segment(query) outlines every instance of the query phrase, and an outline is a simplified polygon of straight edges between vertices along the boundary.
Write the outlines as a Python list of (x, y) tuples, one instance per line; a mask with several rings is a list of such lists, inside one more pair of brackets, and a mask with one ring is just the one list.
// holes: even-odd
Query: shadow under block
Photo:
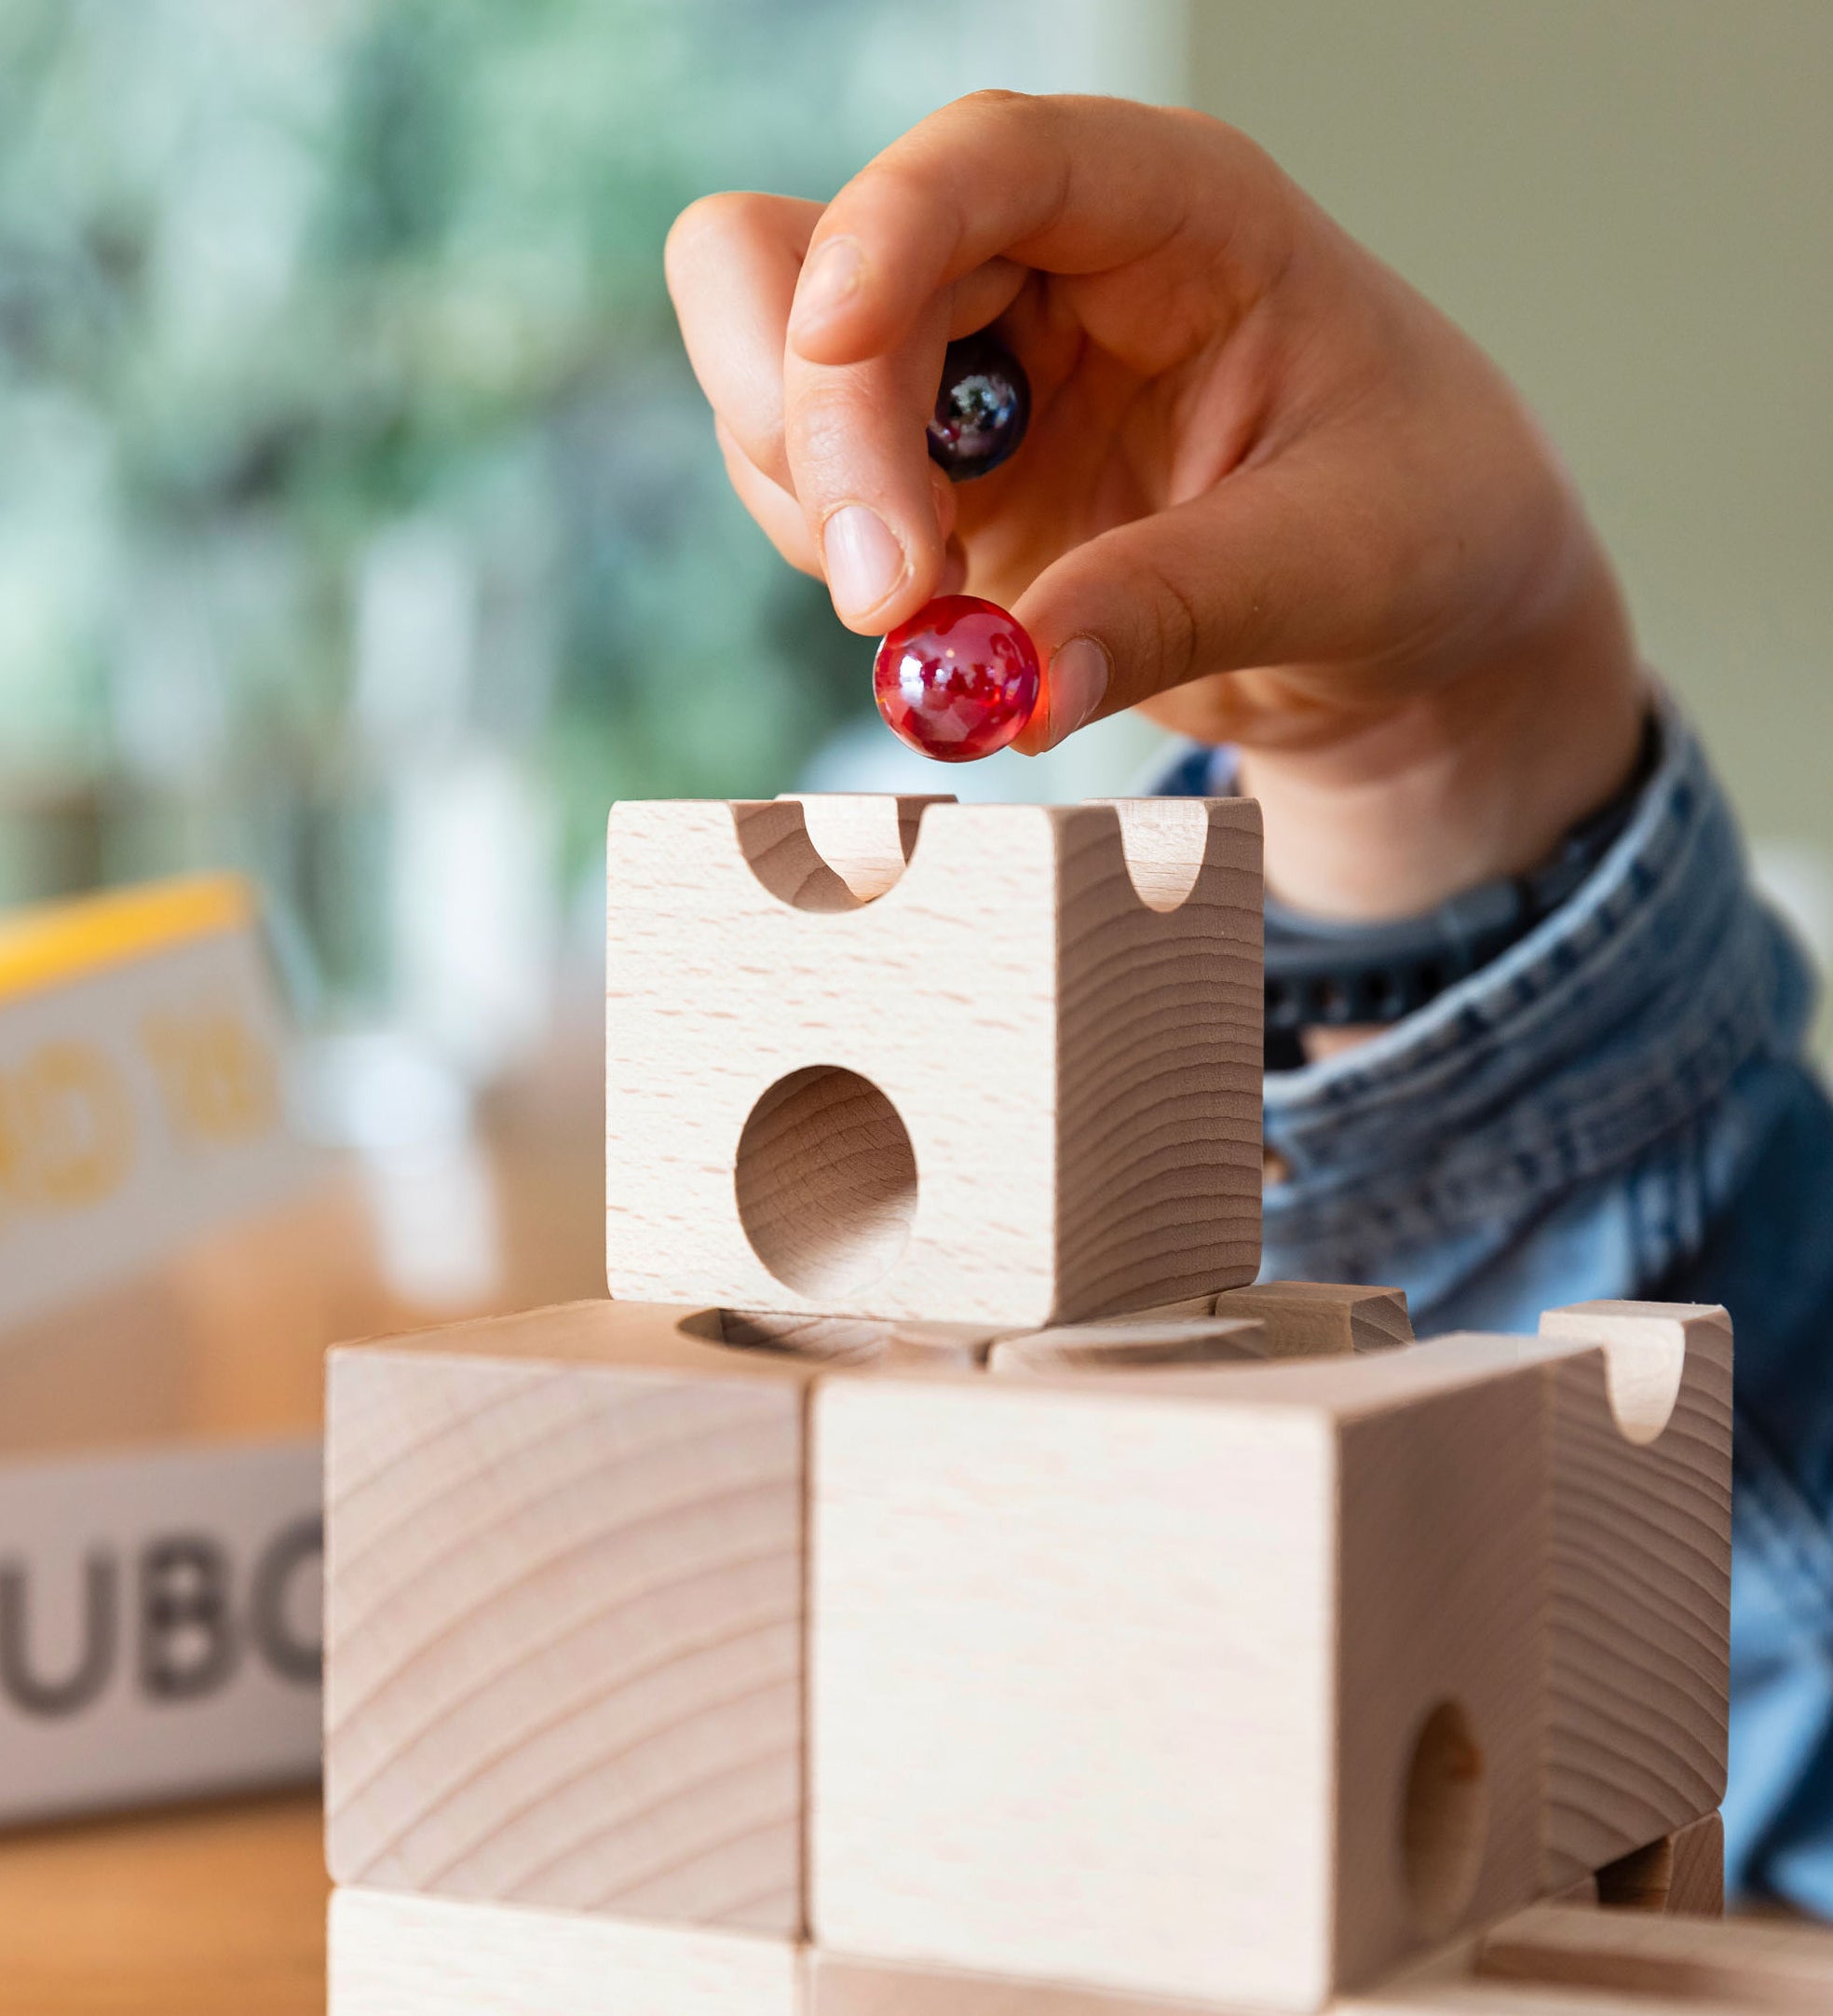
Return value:
[(987, 1355), (987, 1369), (996, 1375), (1051, 1376), (1079, 1372), (1098, 1374), (1234, 1364), (1268, 1356), (1266, 1330), (1260, 1323), (1204, 1314), (1105, 1321), (1025, 1333), (993, 1342)]
[[(1175, 1301), (1252, 1279), (1259, 1260), (1261, 1019), (1259, 809), (1249, 800), (1151, 800), (1070, 807), (922, 805), (915, 829), (884, 810), (879, 867), (867, 859), (874, 800), (619, 803), (608, 825), (606, 1273), (614, 1296), (761, 1309), (1039, 1327)], [(846, 829), (838, 873), (809, 836)]]
[(1549, 1387), (1542, 1349), (1529, 1340), (1462, 1338), (1394, 1353), (1105, 1379), (823, 1379), (812, 1413), (810, 1862), (812, 1936), (849, 1958), (1075, 1982), (1117, 1993), (1309, 2011), (1463, 1926), (1478, 1926), (1538, 1896)]
[[(1706, 1306), (1605, 1301), (1548, 1312), (1541, 1319), (1542, 1338), (1605, 1343), (1609, 1373), (1582, 1355), (1562, 1364), (1555, 1385), (1558, 1472), (1552, 1550), (1555, 1578), (1547, 1763), (1548, 1828), (1544, 1887), (1553, 1890), (1713, 1811), (1725, 1787), (1729, 1675), (1731, 1329), (1724, 1310)], [(1663, 1423), (1656, 1438), (1640, 1444), (1617, 1430), (1619, 1418), (1636, 1434)]]
[(466, 1325), (333, 1354), (328, 1389), (326, 1789), (328, 1860), (339, 1882), (794, 1935), (802, 1921), (804, 1393), (810, 1364), (778, 1352), (733, 1350), (681, 1330), (695, 1312), (598, 1301)]
[(329, 2016), (799, 2016), (798, 1950), (788, 1940), (346, 1887), (334, 1892), (330, 1908), (328, 1952)]

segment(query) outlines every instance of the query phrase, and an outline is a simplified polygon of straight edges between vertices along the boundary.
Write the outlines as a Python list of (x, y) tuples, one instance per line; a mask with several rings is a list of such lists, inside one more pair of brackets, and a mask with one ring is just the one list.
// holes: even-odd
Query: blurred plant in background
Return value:
[(732, 501), (663, 290), (660, 246), (673, 214), (707, 188), (757, 184), (821, 197), (930, 105), (995, 76), (1001, 48), (1073, 49), (1079, 22), (1140, 38), (1109, 0), (0, 0), (0, 901), (207, 863), (245, 867), (261, 880), (319, 1028), (408, 1028), (468, 1083), (482, 1083), (537, 1034), (565, 917), (587, 912), (606, 802), (619, 794), (765, 795), (787, 787), (835, 726), (868, 708), (868, 646), (839, 629), (818, 586), (785, 569)]
[(12, 897), (209, 859), (249, 866), (297, 924), (336, 1001), (359, 1014), (401, 983), (399, 893), (440, 905), (426, 856), (467, 845), (471, 882), (499, 850), (550, 856), (555, 889), (590, 861), (607, 801), (618, 793), (769, 793), (864, 690), (861, 647), (835, 625), (818, 589), (783, 569), (730, 503), (663, 291), (659, 246), (675, 211), (704, 188), (759, 178), (818, 194), (843, 179), (860, 143), (832, 114), (861, 55), (860, 8), (831, 0), (640, 5), (638, 0), (393, 0), (249, 7), (185, 0), (0, 0), (0, 792), (13, 815), (4, 889)]

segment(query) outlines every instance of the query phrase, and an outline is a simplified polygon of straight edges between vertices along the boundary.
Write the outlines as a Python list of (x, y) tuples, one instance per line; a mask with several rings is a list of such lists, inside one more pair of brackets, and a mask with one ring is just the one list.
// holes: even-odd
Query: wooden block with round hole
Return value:
[[(726, 1348), (720, 1313), (600, 1301), (457, 1326), (335, 1352), (328, 1383), (325, 1753), (328, 1860), (338, 1881), (401, 1890), (795, 1937), (802, 1920), (805, 1396), (820, 1360), (785, 1350)], [(748, 1342), (770, 1342), (755, 1318), (741, 1326)], [(847, 1340), (829, 1337), (830, 1362), (843, 1362)]]
[(1732, 1337), (1728, 1314), (1718, 1306), (1593, 1301), (1544, 1314), (1542, 1338), (1601, 1344), (1604, 1357), (1582, 1353), (1559, 1361), (1555, 1390), (1555, 1477), (1545, 1883), (1554, 1889), (1716, 1809), (1724, 1791), (1729, 1687), (1730, 1540)]
[(328, 2016), (801, 2016), (797, 1948), (787, 1940), (699, 1927), (659, 1925), (562, 1912), (346, 1887), (333, 1892), (328, 1915)]
[(1173, 1301), (1253, 1278), (1259, 1242), (1261, 1021), (1259, 818), (1251, 800), (1143, 800), (1066, 808), (922, 803), (913, 822), (900, 800), (629, 802), (613, 810), (608, 835), (607, 1033), (607, 1276), (618, 1297), (700, 1301), (728, 1307), (1039, 1327)]
[(813, 1938), (836, 1956), (1178, 2000), (1308, 2011), (1460, 1928), (1485, 1924), (1539, 1894), (1549, 1461), (1547, 1348), (1529, 1340), (1462, 1338), (1398, 1352), (1151, 1373), (1017, 1379), (831, 1375), (815, 1387), (811, 1460), (810, 1904)]
[(1270, 1355), (1310, 1355), (1386, 1348), (1413, 1342), (1405, 1289), (1275, 1280), (1226, 1290), (1215, 1298), (1215, 1314), (1257, 1321), (1265, 1325)]

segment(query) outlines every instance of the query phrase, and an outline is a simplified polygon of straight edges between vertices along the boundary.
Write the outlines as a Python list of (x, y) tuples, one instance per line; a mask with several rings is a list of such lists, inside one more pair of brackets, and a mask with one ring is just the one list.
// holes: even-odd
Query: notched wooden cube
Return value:
[(1251, 1280), (1258, 1263), (1262, 1029), (1260, 830), (1252, 800), (1139, 800), (1056, 808), (816, 797), (804, 801), (620, 803), (608, 826), (606, 1274), (614, 1296), (789, 1311), (1039, 1327), (1145, 1307)]
[(721, 1345), (718, 1312), (591, 1302), (344, 1349), (333, 1357), (328, 1395), (326, 1797), (329, 1865), (340, 1883), (795, 1935), (801, 1924), (805, 1387), (816, 1359)]

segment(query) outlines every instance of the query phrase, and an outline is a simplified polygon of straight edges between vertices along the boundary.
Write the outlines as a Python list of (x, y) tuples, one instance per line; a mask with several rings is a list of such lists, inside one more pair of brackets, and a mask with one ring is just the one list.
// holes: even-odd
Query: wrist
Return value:
[(1605, 576), (1595, 606), (1530, 644), (1440, 680), (1381, 713), (1348, 722), (1326, 741), (1304, 747), (1243, 747), (1238, 786), (1263, 805), (1268, 891), (1296, 910), (1347, 920), (1395, 918), (1421, 912), (1482, 881), (1527, 872), (1544, 860), (1568, 830), (1622, 788), (1637, 758), (1649, 695), (1613, 583)]

